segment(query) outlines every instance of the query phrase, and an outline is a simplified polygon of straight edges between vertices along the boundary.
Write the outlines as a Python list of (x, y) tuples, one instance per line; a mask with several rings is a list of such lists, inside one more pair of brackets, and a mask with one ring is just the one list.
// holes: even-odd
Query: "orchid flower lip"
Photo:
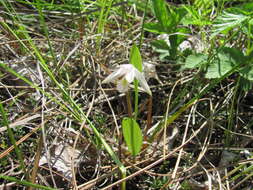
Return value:
[(128, 91), (130, 84), (131, 83), (135, 80), (134, 79), (138, 80), (140, 85), (144, 91), (150, 95), (152, 95), (152, 93), (143, 74), (139, 71), (131, 64), (123, 64), (118, 66), (117, 66), (115, 70), (101, 82), (103, 83), (116, 82), (117, 84), (117, 90), (121, 92), (125, 92)]

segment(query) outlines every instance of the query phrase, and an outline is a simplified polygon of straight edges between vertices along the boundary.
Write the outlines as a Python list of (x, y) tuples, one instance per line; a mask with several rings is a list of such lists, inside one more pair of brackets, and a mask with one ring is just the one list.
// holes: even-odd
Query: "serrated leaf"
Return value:
[(231, 69), (239, 64), (241, 64), (244, 60), (245, 59), (241, 51), (237, 50), (238, 49), (225, 47), (223, 48), (222, 48), (215, 59), (209, 64), (206, 75), (206, 78), (219, 78), (221, 77), (231, 70)]
[(218, 34), (226, 31), (226, 32), (236, 27), (244, 25), (243, 24), (243, 22), (250, 18), (250, 17), (246, 15), (240, 14), (229, 13), (224, 11), (222, 15), (217, 17), (213, 26), (211, 37), (212, 38)]
[(217, 59), (211, 63), (208, 68), (207, 72), (205, 76), (210, 79), (211, 78), (219, 78), (226, 74), (228, 72), (233, 68), (230, 61), (226, 60), (221, 60)]
[(123, 134), (126, 144), (128, 148), (128, 149), (133, 156), (135, 156), (140, 152), (142, 144), (142, 133), (140, 128), (138, 124), (134, 119), (126, 117), (126, 118), (123, 119), (122, 124)]
[(200, 54), (190, 55), (186, 58), (186, 59), (184, 67), (185, 68), (191, 69), (194, 68), (201, 66), (201, 64), (205, 63), (207, 60), (208, 56), (204, 54), (202, 54), (198, 53)]

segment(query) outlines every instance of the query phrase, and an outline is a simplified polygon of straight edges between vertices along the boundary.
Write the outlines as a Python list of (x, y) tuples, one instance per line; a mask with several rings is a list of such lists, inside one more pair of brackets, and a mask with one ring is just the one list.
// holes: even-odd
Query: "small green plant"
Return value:
[(153, 189), (157, 189), (157, 190), (162, 188), (165, 183), (166, 185), (167, 180), (168, 182), (168, 177), (167, 176), (163, 176), (163, 177), (156, 178), (150, 181), (151, 182), (150, 187)]
[[(126, 97), (128, 108), (128, 116), (130, 117), (123, 118), (122, 123), (123, 135), (129, 150), (132, 156), (136, 156), (140, 152), (142, 145), (142, 133), (138, 123), (137, 124), (138, 108), (138, 85), (139, 83), (143, 90), (151, 96), (152, 94), (150, 89), (148, 85), (142, 72), (142, 61), (141, 56), (139, 50), (136, 45), (133, 45), (130, 55), (130, 64), (125, 64), (118, 66), (119, 67), (102, 82), (104, 83), (113, 82), (115, 81), (117, 85), (117, 90), (120, 92), (126, 93)], [(134, 113), (134, 117), (132, 111), (132, 104), (130, 98), (129, 91), (130, 83), (134, 83), (134, 89), (135, 97), (134, 106), (135, 106)]]
[[(183, 68), (191, 69), (194, 68), (200, 68), (206, 71), (205, 77), (210, 79), (213, 78), (218, 78), (228, 72), (233, 68), (236, 67), (239, 74), (244, 78), (252, 82), (252, 74), (253, 72), (251, 64), (252, 58), (252, 45), (250, 41), (252, 33), (251, 27), (253, 18), (249, 12), (241, 11), (232, 8), (233, 12), (229, 13), (225, 11), (219, 16), (215, 19), (212, 31), (211, 39), (217, 40), (223, 43), (217, 50), (213, 50), (213, 46), (210, 47), (211, 49), (209, 54), (203, 53), (192, 54), (187, 57), (186, 58)], [(232, 41), (233, 40), (238, 37), (239, 33), (241, 33), (240, 28), (243, 28), (242, 33), (245, 37), (247, 44), (243, 49), (239, 49), (239, 47), (229, 47)], [(232, 33), (226, 40), (226, 37), (231, 31)], [(224, 37), (220, 38), (218, 34), (222, 34)]]
[(152, 3), (155, 16), (158, 21), (159, 22), (146, 23), (144, 26), (145, 30), (158, 34), (165, 34), (169, 35), (167, 40), (161, 39), (163, 40), (156, 40), (151, 43), (157, 51), (163, 54), (162, 58), (168, 57), (168, 59), (175, 60), (176, 60), (177, 56), (178, 46), (186, 39), (187, 33), (188, 32), (187, 28), (182, 27), (178, 27), (179, 24), (182, 19), (186, 14), (186, 10), (182, 7), (173, 7), (168, 5), (165, 0), (152, 0)]

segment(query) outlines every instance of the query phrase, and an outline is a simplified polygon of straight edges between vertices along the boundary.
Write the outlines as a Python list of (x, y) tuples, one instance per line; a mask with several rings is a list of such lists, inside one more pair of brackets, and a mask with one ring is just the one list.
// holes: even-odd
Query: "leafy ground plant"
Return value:
[(163, 0), (141, 1), (130, 0), (126, 1), (86, 0), (78, 1), (14, 1), (0, 0), (1, 17), (0, 24), (0, 112), (0, 188), (21, 189), (173, 189), (252, 189), (252, 105), (252, 6), (251, 2), (203, 0), (189, 1), (167, 1)]

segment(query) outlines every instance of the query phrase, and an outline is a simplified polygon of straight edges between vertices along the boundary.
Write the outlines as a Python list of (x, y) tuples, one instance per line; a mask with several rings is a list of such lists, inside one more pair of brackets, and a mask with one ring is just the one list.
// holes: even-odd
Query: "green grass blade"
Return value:
[(101, 9), (98, 21), (98, 28), (97, 33), (100, 34), (102, 34), (97, 37), (97, 49), (99, 52), (101, 43), (103, 32), (104, 34), (104, 27), (106, 23), (108, 16), (109, 12), (110, 12), (113, 1), (114, 0), (100, 0), (101, 2)]
[(51, 41), (50, 41), (48, 28), (45, 21), (44, 15), (42, 9), (43, 9), (41, 3), (40, 5), (40, 1), (37, 0), (36, 7), (38, 11), (41, 25), (43, 30), (46, 37), (49, 48), (49, 50), (55, 64), (57, 64), (57, 62), (55, 54), (52, 47)]
[(16, 142), (13, 131), (12, 130), (9, 126), (9, 123), (7, 118), (6, 113), (3, 106), (1, 102), (0, 103), (0, 112), (2, 116), (3, 120), (3, 125), (7, 127), (7, 130), (9, 138), (14, 147), (15, 152), (19, 161), (20, 166), (27, 178), (28, 176), (25, 165), (23, 156), (22, 152), (18, 147), (16, 144)]
[(23, 185), (28, 187), (32, 187), (45, 190), (56, 190), (56, 189), (49, 187), (44, 186), (36, 184), (34, 184), (25, 180), (20, 180), (14, 177), (2, 175), (0, 173), (0, 179), (8, 180), (9, 181), (16, 182), (18, 184)]

